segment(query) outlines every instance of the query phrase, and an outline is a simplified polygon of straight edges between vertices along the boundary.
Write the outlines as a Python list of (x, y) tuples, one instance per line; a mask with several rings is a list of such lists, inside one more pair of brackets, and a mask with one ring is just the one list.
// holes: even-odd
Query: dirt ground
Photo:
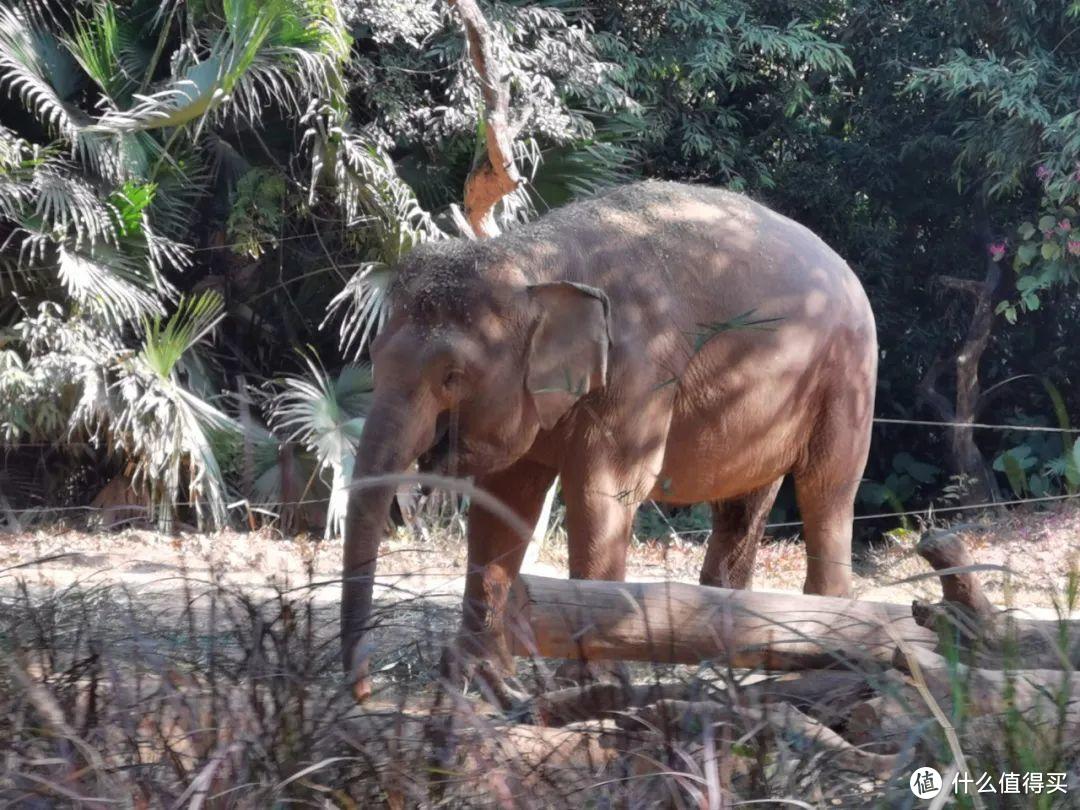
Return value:
[[(216, 582), (253, 596), (272, 596), (276, 589), (309, 590), (328, 636), (336, 631), (341, 543), (306, 537), (286, 539), (274, 532), (163, 535), (142, 529), (93, 533), (56, 526), (18, 535), (0, 534), (0, 598), (12, 596), (19, 581), (40, 595), (71, 587), (119, 586), (144, 611), (166, 616), (191, 601), (193, 584)], [(979, 574), (990, 598), (1002, 607), (1012, 607), (1041, 618), (1055, 618), (1062, 609), (1070, 572), (1080, 570), (1080, 506), (1069, 504), (1045, 510), (981, 516), (965, 523), (964, 535), (976, 563), (1002, 567)], [(396, 614), (380, 635), (406, 645), (422, 636), (433, 646), (446, 640), (456, 622), (465, 565), (464, 542), (459, 528), (438, 532), (401, 530), (384, 543), (379, 565), (377, 605)], [(938, 599), (939, 583), (913, 549), (918, 534), (898, 532), (890, 539), (858, 551), (853, 564), (856, 596), (863, 599), (908, 604), (913, 598)], [(695, 581), (705, 550), (700, 542), (676, 539), (632, 544), (628, 579)], [(760, 550), (754, 584), (756, 590), (799, 591), (806, 570), (803, 548), (797, 537), (770, 538)], [(525, 568), (528, 573), (566, 577), (565, 537), (555, 531)]]

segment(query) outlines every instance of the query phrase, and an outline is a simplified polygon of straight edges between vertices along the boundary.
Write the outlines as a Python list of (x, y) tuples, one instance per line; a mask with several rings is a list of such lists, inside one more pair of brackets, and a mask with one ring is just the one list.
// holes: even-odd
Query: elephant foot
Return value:
[(372, 686), (370, 678), (362, 676), (356, 679), (352, 685), (352, 694), (354, 699), (357, 704), (362, 704), (370, 698), (372, 693)]
[(531, 703), (528, 695), (518, 680), (509, 673), (506, 667), (490, 657), (471, 652), (459, 642), (445, 647), (440, 663), (439, 672), (442, 687), (449, 691), (463, 694), (471, 684), (484, 700), (505, 712), (516, 713), (524, 706)]

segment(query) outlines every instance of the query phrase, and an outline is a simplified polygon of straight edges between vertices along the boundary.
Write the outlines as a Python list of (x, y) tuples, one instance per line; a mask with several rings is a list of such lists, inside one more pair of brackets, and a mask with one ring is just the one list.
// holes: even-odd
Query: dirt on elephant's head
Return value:
[(459, 239), (448, 239), (416, 246), (398, 265), (395, 280), (390, 290), (392, 309), (405, 313), (412, 321), (427, 324), (469, 324), (484, 310), (505, 311), (505, 304), (527, 284), (527, 276), (520, 271), (521, 259), (509, 254), (505, 246), (494, 240), (482, 242)]

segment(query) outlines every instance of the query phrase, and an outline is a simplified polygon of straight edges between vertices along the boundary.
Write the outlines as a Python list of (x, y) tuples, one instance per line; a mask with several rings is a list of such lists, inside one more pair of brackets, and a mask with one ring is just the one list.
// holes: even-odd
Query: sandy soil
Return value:
[[(18, 535), (0, 534), (0, 601), (14, 597), (19, 587), (43, 597), (71, 588), (99, 588), (112, 600), (125, 602), (127, 613), (160, 623), (180, 615), (215, 583), (253, 599), (272, 599), (278, 590), (311, 597), (321, 631), (329, 643), (336, 634), (341, 543), (302, 538), (284, 539), (273, 532), (163, 535), (137, 528), (115, 533), (89, 533), (56, 527)], [(386, 618), (376, 640), (384, 670), (405, 661), (429, 661), (449, 638), (457, 622), (465, 561), (464, 543), (459, 530), (418, 535), (403, 530), (383, 544), (376, 600)], [(964, 533), (976, 562), (1003, 567), (980, 574), (989, 597), (1001, 606), (1017, 608), (1040, 618), (1055, 618), (1062, 608), (1070, 573), (1080, 571), (1080, 508), (1071, 505), (1041, 512), (1018, 512), (970, 522)], [(864, 599), (909, 604), (913, 598), (940, 599), (939, 583), (913, 549), (917, 534), (911, 533), (859, 552), (853, 564), (856, 595)], [(671, 579), (695, 582), (704, 553), (702, 544), (677, 540), (633, 544), (628, 579), (639, 580)], [(803, 548), (796, 538), (773, 539), (760, 550), (755, 589), (799, 591), (805, 571)], [(566, 543), (556, 532), (524, 570), (534, 574), (566, 577)], [(414, 653), (388, 652), (415, 646)]]

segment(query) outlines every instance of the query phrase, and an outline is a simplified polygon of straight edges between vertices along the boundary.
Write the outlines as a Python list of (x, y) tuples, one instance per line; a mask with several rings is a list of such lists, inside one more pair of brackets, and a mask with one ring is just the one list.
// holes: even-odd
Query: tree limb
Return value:
[[(988, 252), (985, 257), (985, 272), (982, 280), (940, 276), (935, 280), (943, 286), (970, 294), (974, 300), (974, 306), (966, 333), (960, 347), (948, 358), (935, 361), (918, 387), (920, 399), (932, 408), (946, 422), (973, 423), (983, 404), (979, 376), (979, 364), (991, 338), (993, 323), (993, 298), (1001, 278), (1001, 267)], [(979, 482), (981, 491), (969, 493), (972, 500), (1000, 500), (1000, 492), (994, 477), (974, 440), (973, 428), (963, 425), (949, 427), (950, 463), (955, 473), (970, 477)], [(937, 380), (948, 362), (955, 365), (956, 396), (952, 402), (936, 388)], [(980, 209), (976, 229), (982, 248), (990, 243), (990, 229), (985, 210)]]
[(465, 215), (476, 236), (487, 237), (498, 235), (499, 231), (493, 215), (496, 204), (505, 196), (516, 190), (523, 181), (514, 162), (513, 151), (513, 135), (509, 122), (509, 108), (510, 92), (504, 73), (498, 67), (491, 30), (475, 0), (447, 0), (450, 6), (457, 8), (465, 31), (469, 54), (480, 81), (481, 94), (484, 102), (484, 131), (486, 150), (474, 163), (466, 182), (464, 198)]

